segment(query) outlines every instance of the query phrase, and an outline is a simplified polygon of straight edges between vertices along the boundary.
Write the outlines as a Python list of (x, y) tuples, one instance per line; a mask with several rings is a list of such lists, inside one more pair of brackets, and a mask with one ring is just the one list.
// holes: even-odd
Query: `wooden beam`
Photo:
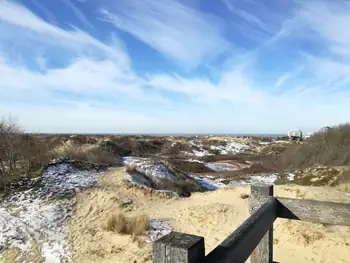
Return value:
[(253, 214), (216, 248), (206, 256), (204, 263), (244, 263), (249, 257), (266, 233), (271, 227), (276, 218), (277, 202), (276, 198), (270, 197), (270, 199)]
[[(271, 227), (262, 239), (251, 255), (251, 263), (273, 263), (273, 225)], [(273, 185), (251, 185), (251, 195), (249, 201), (249, 210), (250, 214), (252, 214), (267, 201), (270, 197), (274, 195), (274, 189)]]
[(337, 225), (350, 226), (350, 204), (334, 202), (326, 202), (322, 201), (306, 200), (277, 197), (278, 202), (277, 217), (283, 218), (306, 221), (318, 223), (329, 224)]
[(154, 242), (153, 247), (153, 263), (195, 263), (204, 259), (205, 253), (204, 238), (202, 237), (176, 232), (171, 232), (171, 233), (161, 238)]

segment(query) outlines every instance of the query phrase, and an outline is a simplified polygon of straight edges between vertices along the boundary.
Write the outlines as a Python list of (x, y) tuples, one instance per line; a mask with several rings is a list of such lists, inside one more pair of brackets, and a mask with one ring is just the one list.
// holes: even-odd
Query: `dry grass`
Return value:
[(304, 143), (295, 145), (281, 154), (279, 160), (279, 164), (282, 169), (302, 169), (314, 166), (314, 165), (335, 166), (339, 166), (350, 165), (350, 124), (344, 124), (335, 127), (325, 132), (319, 132), (312, 136)]
[(106, 222), (105, 229), (108, 231), (114, 231), (120, 234), (127, 235), (131, 235), (135, 237), (141, 236), (145, 234), (145, 232), (151, 229), (150, 220), (148, 216), (144, 214), (139, 215), (132, 217), (127, 217), (122, 213), (118, 213), (120, 214), (114, 214), (110, 215)]
[(283, 152), (287, 150), (287, 146), (290, 146), (286, 144), (270, 144), (265, 146), (259, 147), (258, 146), (257, 151), (259, 154), (266, 155), (279, 155), (283, 153)]
[(107, 165), (121, 165), (120, 161), (119, 156), (100, 147), (96, 146), (91, 147), (86, 147), (73, 144), (70, 144), (56, 151), (55, 150), (55, 155), (60, 158), (73, 160), (93, 163)]
[(130, 164), (125, 167), (125, 171), (129, 173), (137, 172), (137, 165), (135, 164)]
[(172, 180), (164, 178), (156, 185), (157, 189), (164, 190), (169, 190), (177, 193), (181, 196), (184, 197), (188, 197), (190, 196), (192, 192), (203, 192), (207, 190), (199, 184), (192, 178), (182, 171), (178, 169), (172, 164), (168, 162), (163, 160), (162, 162), (165, 167), (176, 177), (176, 180)]
[(346, 182), (348, 183), (342, 183), (336, 186), (335, 188), (339, 191), (346, 192), (346, 193), (350, 193), (350, 182)]

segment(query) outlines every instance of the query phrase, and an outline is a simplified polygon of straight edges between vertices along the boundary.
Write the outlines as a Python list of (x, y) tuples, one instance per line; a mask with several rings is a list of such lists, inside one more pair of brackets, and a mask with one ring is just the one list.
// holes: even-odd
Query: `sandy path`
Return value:
[[(116, 233), (105, 231), (102, 227), (109, 214), (122, 211), (128, 215), (146, 213), (152, 217), (163, 218), (177, 231), (204, 236), (207, 254), (213, 249), (243, 222), (248, 216), (248, 200), (240, 198), (241, 193), (249, 193), (249, 187), (240, 187), (228, 189), (221, 189), (214, 192), (197, 193), (188, 198), (167, 198), (144, 192), (136, 188), (127, 187), (124, 181), (124, 172), (120, 169), (114, 169), (99, 178), (99, 187), (79, 194), (77, 198), (76, 214), (70, 222), (70, 241), (75, 251), (74, 262), (108, 262), (131, 263), (151, 262), (151, 246), (142, 238), (133, 242), (129, 236), (123, 236)], [(350, 262), (350, 228), (315, 224), (285, 220), (277, 220), (275, 224), (275, 233), (274, 260), (285, 263), (306, 262)], [(328, 189), (328, 190), (303, 187), (289, 186), (291, 187), (276, 187), (276, 195), (298, 198), (312, 198), (320, 200), (350, 201), (350, 197)]]

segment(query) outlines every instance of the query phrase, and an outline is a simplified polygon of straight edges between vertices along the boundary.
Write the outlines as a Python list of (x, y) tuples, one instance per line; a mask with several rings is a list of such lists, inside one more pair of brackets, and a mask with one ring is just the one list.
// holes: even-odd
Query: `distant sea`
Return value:
[(244, 134), (230, 133), (211, 133), (213, 134), (205, 133), (40, 133), (43, 135), (76, 135), (95, 136), (112, 135), (133, 136), (176, 136), (183, 137), (204, 136), (236, 136), (243, 137), (241, 136), (256, 137), (284, 137), (288, 135), (286, 134), (268, 134), (248, 133)]
[(122, 135), (135, 135), (154, 136), (179, 136), (184, 137), (203, 136), (236, 136), (243, 137), (241, 136), (258, 137), (281, 137), (288, 136), (285, 134), (228, 134), (230, 133), (224, 134), (214, 134), (216, 133), (210, 134), (200, 134), (192, 133), (190, 134), (186, 133), (180, 134), (182, 133), (175, 134), (177, 133), (173, 134), (167, 133), (169, 134), (119, 134)]
[[(256, 137), (283, 137), (288, 135), (286, 134), (236, 134), (224, 133), (220, 134), (214, 133), (213, 134), (205, 133), (199, 134), (201, 133), (98, 133), (59, 133), (55, 135), (82, 135), (89, 136), (87, 135), (94, 136), (112, 135), (133, 136), (152, 136), (156, 137), (163, 136), (176, 136), (183, 137), (204, 136), (236, 136), (243, 137), (241, 136)], [(46, 133), (46, 135), (52, 135), (56, 133), (54, 133)]]

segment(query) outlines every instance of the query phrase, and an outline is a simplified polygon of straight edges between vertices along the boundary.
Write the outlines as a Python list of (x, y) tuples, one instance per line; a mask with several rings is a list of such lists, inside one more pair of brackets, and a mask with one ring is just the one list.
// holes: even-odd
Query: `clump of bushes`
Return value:
[(329, 129), (318, 132), (303, 142), (304, 143), (290, 145), (284, 152), (279, 155), (276, 163), (278, 168), (281, 173), (281, 182), (285, 181), (284, 174), (289, 171), (293, 171), (295, 175), (293, 183), (304, 185), (325, 186), (323, 185), (334, 186), (342, 185), (342, 188), (346, 189), (350, 181), (349, 171), (350, 161), (350, 124), (342, 124)]
[(314, 165), (335, 166), (339, 166), (350, 165), (350, 124), (343, 124), (321, 132), (319, 132), (314, 135), (301, 144), (296, 144), (288, 149), (279, 156), (279, 165), (281, 169), (302, 169), (314, 166)]
[(264, 155), (278, 155), (282, 153), (287, 149), (287, 145), (283, 144), (269, 144), (269, 145), (258, 148), (258, 153)]
[(125, 167), (125, 171), (129, 173), (137, 173), (139, 176), (138, 180), (143, 182), (147, 187), (157, 190), (164, 190), (173, 192), (177, 193), (180, 197), (189, 197), (192, 192), (202, 192), (208, 190), (196, 182), (196, 180), (190, 177), (185, 173), (177, 169), (171, 164), (165, 161), (159, 163), (161, 163), (167, 168), (169, 172), (175, 176), (175, 179), (171, 179), (166, 177), (162, 178), (155, 178), (148, 176), (141, 171), (137, 169), (137, 165), (133, 164), (130, 164)]
[(42, 139), (37, 136), (25, 134), (22, 128), (17, 123), (10, 119), (6, 119), (2, 118), (0, 121), (0, 188), (2, 188), (8, 183), (24, 175), (32, 175), (36, 174), (44, 168), (48, 164), (52, 157), (48, 146)]
[(173, 191), (184, 197), (188, 197), (190, 196), (192, 192), (203, 192), (208, 190), (201, 185), (194, 179), (190, 177), (185, 173), (182, 171), (175, 168), (175, 166), (170, 163), (166, 161), (162, 161), (162, 163), (176, 178), (175, 180), (171, 180), (166, 178), (163, 178), (158, 184), (158, 188)]
[(144, 235), (147, 231), (151, 229), (151, 225), (150, 220), (148, 216), (144, 214), (133, 216), (135, 217), (126, 217), (123, 213), (119, 213), (117, 214), (113, 214), (109, 216), (106, 223), (105, 228), (108, 231), (114, 231), (120, 234), (127, 235), (131, 235), (134, 237), (140, 236)]
[(119, 156), (115, 154), (100, 147), (88, 147), (84, 148), (84, 146), (73, 145), (69, 145), (64, 147), (57, 151), (54, 150), (55, 156), (62, 159), (66, 159), (92, 163), (106, 165), (121, 165), (121, 162)]

